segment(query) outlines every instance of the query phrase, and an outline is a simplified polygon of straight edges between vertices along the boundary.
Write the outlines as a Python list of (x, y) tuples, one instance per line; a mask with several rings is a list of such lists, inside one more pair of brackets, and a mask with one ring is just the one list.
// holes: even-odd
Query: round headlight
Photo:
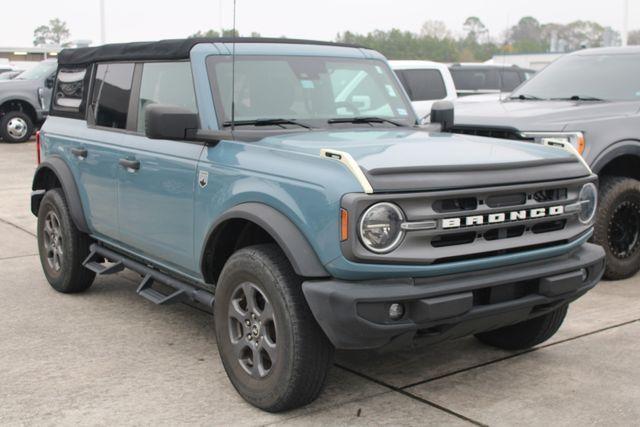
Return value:
[(400, 208), (392, 203), (382, 202), (369, 207), (363, 214), (359, 223), (359, 232), (360, 238), (365, 247), (371, 251), (378, 253), (384, 253), (389, 252), (396, 248), (401, 241), (404, 235), (401, 225), (404, 220), (404, 216)]
[(587, 223), (591, 222), (595, 214), (597, 205), (597, 190), (596, 186), (592, 183), (586, 183), (582, 188), (579, 195), (579, 201), (580, 205), (579, 218), (582, 223)]

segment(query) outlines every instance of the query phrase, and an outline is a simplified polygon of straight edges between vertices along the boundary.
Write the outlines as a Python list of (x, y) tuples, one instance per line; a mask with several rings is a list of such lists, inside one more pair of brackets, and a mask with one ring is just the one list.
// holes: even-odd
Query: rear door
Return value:
[[(76, 136), (68, 144), (70, 158), (79, 187), (87, 219), (92, 232), (107, 240), (117, 240), (119, 235), (117, 208), (117, 194), (118, 160), (122, 155), (121, 143), (126, 127), (133, 77), (134, 64), (130, 63), (115, 63), (94, 65), (94, 76), (87, 108), (87, 128), (80, 132), (73, 132)], [(73, 99), (65, 99), (56, 88), (55, 105), (72, 106)], [(73, 76), (71, 69), (69, 75), (65, 77), (69, 84), (81, 76)], [(72, 86), (65, 91), (71, 92)]]
[(186, 273), (194, 271), (195, 267), (193, 243), (194, 201), (197, 162), (203, 149), (203, 144), (180, 141), (151, 139), (144, 136), (146, 106), (156, 103), (173, 105), (197, 112), (196, 101), (190, 62), (150, 62), (137, 64), (134, 93), (129, 120), (129, 132), (124, 135), (122, 143), (125, 148), (118, 171), (119, 188), (118, 207), (121, 241), (127, 246), (155, 261)]

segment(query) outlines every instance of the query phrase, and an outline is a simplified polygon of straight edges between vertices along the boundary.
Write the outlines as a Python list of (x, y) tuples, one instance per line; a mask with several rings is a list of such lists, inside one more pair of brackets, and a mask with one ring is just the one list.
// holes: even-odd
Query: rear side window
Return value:
[(397, 70), (396, 73), (403, 84), (412, 102), (413, 101), (422, 101), (442, 99), (446, 97), (446, 87), (440, 70), (422, 69), (416, 69), (414, 70)]
[(84, 112), (84, 101), (87, 72), (87, 68), (61, 68), (58, 72), (54, 90), (53, 91), (53, 108), (54, 112), (67, 113), (62, 115), (82, 117)]
[(145, 110), (148, 106), (156, 103), (173, 105), (184, 108), (194, 113), (197, 113), (196, 101), (193, 80), (189, 62), (161, 62), (157, 63), (146, 63), (143, 67), (139, 101), (138, 102), (138, 117), (137, 130), (144, 133), (145, 125)]
[(105, 127), (117, 129), (126, 129), (127, 123), (127, 118), (132, 86), (134, 66), (132, 63), (118, 63), (116, 64), (99, 64), (97, 68), (95, 81), (92, 96), (92, 103), (95, 125)]
[(469, 69), (452, 69), (451, 72), (457, 90), (497, 90), (500, 88), (498, 72), (495, 70)]
[(521, 83), (521, 79), (519, 71), (504, 70), (506, 71), (502, 71), (502, 91), (506, 91), (508, 92), (512, 91)]

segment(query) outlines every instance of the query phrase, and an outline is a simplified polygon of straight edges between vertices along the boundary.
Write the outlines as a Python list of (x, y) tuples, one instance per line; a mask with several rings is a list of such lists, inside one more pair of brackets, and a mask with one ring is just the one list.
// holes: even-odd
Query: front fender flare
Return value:
[(640, 158), (640, 141), (630, 140), (624, 140), (610, 145), (607, 149), (600, 153), (592, 163), (592, 169), (594, 173), (598, 173), (610, 162), (616, 158), (625, 155), (633, 155)]
[(33, 192), (32, 197), (31, 209), (33, 214), (37, 217), (40, 202), (44, 194), (43, 190), (48, 190), (46, 183), (46, 177), (49, 172), (53, 173), (60, 183), (73, 221), (78, 230), (84, 233), (89, 233), (89, 228), (86, 221), (78, 188), (74, 177), (67, 163), (60, 156), (50, 156), (38, 166), (35, 172), (32, 187)]
[(205, 245), (202, 249), (200, 263), (202, 269), (205, 264), (205, 250), (210, 238), (216, 231), (221, 224), (230, 219), (242, 219), (250, 221), (263, 228), (277, 243), (290, 261), (295, 272), (302, 277), (330, 277), (316, 253), (298, 227), (286, 216), (270, 206), (260, 203), (249, 202), (237, 205), (223, 213), (210, 228), (205, 240)]

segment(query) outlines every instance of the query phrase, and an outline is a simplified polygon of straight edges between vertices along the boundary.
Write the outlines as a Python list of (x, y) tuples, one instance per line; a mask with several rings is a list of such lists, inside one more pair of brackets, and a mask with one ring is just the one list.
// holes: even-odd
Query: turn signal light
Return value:
[(41, 162), (41, 140), (40, 131), (37, 131), (36, 134), (36, 142), (37, 160), (37, 164), (38, 166)]
[(345, 209), (341, 208), (341, 241), (346, 241), (348, 238), (348, 211)]

